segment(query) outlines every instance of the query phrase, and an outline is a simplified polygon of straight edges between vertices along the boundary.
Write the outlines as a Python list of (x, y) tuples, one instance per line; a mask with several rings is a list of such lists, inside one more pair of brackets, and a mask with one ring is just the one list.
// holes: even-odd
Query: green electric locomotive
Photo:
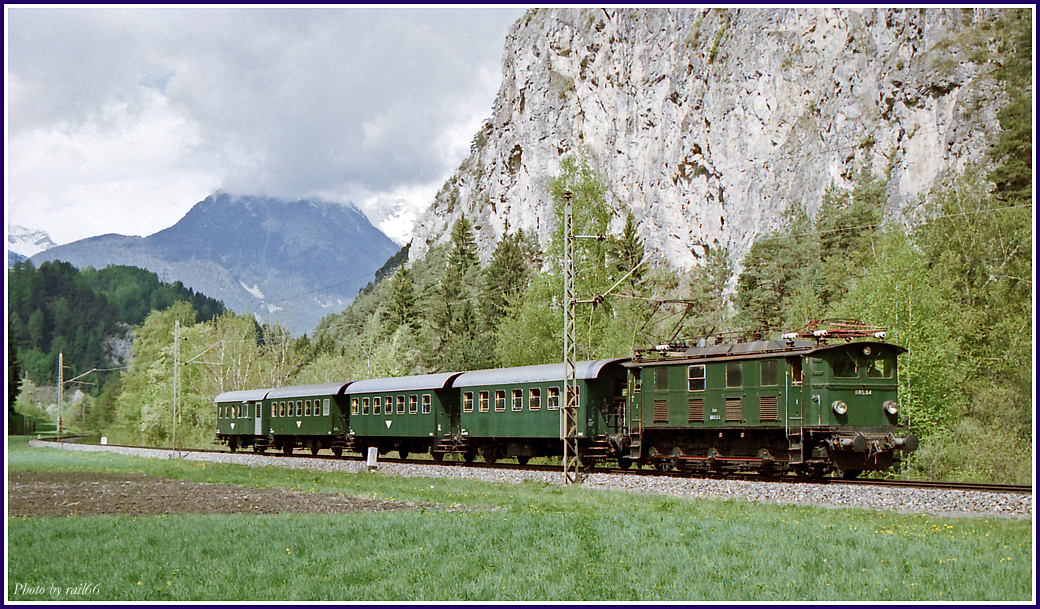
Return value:
[[(622, 468), (633, 463), (649, 463), (659, 468), (723, 472), (753, 470), (768, 474), (794, 473), (811, 478), (829, 473), (850, 479), (867, 470), (886, 470), (893, 464), (897, 451), (914, 451), (918, 438), (904, 433), (899, 423), (897, 357), (907, 349), (884, 342), (881, 330), (857, 325), (788, 334), (781, 340), (706, 344), (689, 348), (663, 347), (639, 352), (626, 366), (630, 371), (630, 395), (624, 418), (626, 424), (615, 444)], [(839, 344), (826, 344), (835, 337)]]

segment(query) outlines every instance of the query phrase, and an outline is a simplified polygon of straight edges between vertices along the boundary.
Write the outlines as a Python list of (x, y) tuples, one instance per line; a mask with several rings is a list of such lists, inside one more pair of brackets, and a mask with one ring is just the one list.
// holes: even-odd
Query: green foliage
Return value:
[[(127, 326), (142, 323), (151, 310), (169, 308), (174, 302), (191, 302), (204, 320), (225, 311), (221, 303), (184, 287), (179, 283), (162, 284), (154, 273), (130, 266), (110, 266), (99, 271), (89, 267), (79, 270), (65, 262), (45, 262), (37, 269), (28, 261), (22, 261), (9, 270), (9, 333), (16, 338), (18, 355), (22, 369), (31, 379), (40, 384), (57, 382), (57, 354), (62, 351), (67, 369), (65, 378), (70, 378), (96, 368), (105, 369), (113, 367), (105, 343), (108, 338), (122, 338)], [(105, 375), (95, 373), (86, 379), (98, 386)]]
[(393, 276), (391, 298), (388, 304), (386, 323), (387, 332), (391, 334), (401, 326), (406, 326), (416, 330), (419, 326), (414, 287), (410, 270), (401, 266)]

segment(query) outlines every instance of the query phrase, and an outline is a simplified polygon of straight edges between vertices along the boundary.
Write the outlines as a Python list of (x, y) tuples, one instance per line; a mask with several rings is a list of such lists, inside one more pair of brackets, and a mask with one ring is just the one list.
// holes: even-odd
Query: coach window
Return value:
[(311, 416), (311, 400), (307, 400), (305, 403), (305, 416)]
[(402, 394), (397, 397), (397, 405), (396, 410), (397, 414), (405, 414), (405, 398)]
[(506, 402), (506, 395), (505, 390), (496, 390), (496, 395), (495, 408), (496, 412), (503, 411), (505, 410)]
[(479, 394), (479, 412), (489, 412), (489, 391), (480, 391)]
[(688, 366), (688, 391), (692, 392), (705, 390), (705, 366), (703, 365)]
[(351, 414), (355, 416), (359, 414), (359, 398), (353, 398), (351, 404)]
[(541, 393), (540, 388), (531, 388), (529, 396), (529, 411), (536, 411), (540, 410), (540, 401)]
[(392, 415), (394, 410), (393, 396), (385, 396), (383, 401), (384, 403), (384, 415)]
[(362, 399), (361, 406), (361, 415), (369, 415), (370, 411), (370, 399), (366, 397)]
[(726, 386), (731, 388), (734, 387), (742, 387), (742, 362), (728, 362), (726, 365)]
[(423, 394), (422, 399), (422, 414), (431, 414), (432, 408), (432, 398), (430, 394)]
[(512, 389), (512, 411), (523, 411), (523, 398), (522, 400), (523, 393), (523, 389)]
[(548, 410), (558, 410), (560, 407), (560, 391), (559, 387), (548, 387)]
[(778, 360), (766, 360), (761, 362), (761, 386), (775, 386), (779, 384), (778, 379)]
[(654, 369), (654, 389), (657, 391), (668, 391), (668, 367), (658, 367)]
[(381, 415), (381, 398), (377, 396), (372, 399), (373, 415)]
[(463, 412), (473, 412), (473, 392), (465, 392), (463, 398)]
[(409, 395), (409, 414), (418, 414), (418, 396), (414, 395)]
[(322, 402), (322, 416), (328, 416), (330, 408), (330, 400), (326, 398)]
[(287, 406), (285, 401), (281, 401), (279, 406), (280, 410), (280, 416), (283, 417), (289, 416), (287, 413)]

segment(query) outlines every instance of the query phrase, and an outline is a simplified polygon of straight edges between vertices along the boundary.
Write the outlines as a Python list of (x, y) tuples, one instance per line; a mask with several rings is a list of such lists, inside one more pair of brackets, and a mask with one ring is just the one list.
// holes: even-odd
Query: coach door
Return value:
[(258, 436), (263, 435), (262, 424), (262, 402), (254, 402), (255, 416), (255, 421), (254, 434)]

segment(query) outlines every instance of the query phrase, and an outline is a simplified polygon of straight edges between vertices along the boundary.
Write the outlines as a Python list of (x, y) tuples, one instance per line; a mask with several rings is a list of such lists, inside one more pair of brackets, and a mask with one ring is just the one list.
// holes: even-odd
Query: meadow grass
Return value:
[(8, 440), (8, 470), (132, 472), (195, 480), (475, 507), (468, 511), (425, 510), (331, 515), (300, 515), (8, 518), (8, 599), (19, 601), (41, 600), (186, 601), (193, 600), (508, 601), (1028, 601), (1034, 596), (1032, 522), (994, 518), (953, 518), (874, 511), (757, 504), (741, 500), (716, 501), (602, 491), (531, 482), (514, 485), (434, 478), (401, 478), (367, 472), (352, 474), (131, 457), (108, 453), (29, 448), (24, 441)]

